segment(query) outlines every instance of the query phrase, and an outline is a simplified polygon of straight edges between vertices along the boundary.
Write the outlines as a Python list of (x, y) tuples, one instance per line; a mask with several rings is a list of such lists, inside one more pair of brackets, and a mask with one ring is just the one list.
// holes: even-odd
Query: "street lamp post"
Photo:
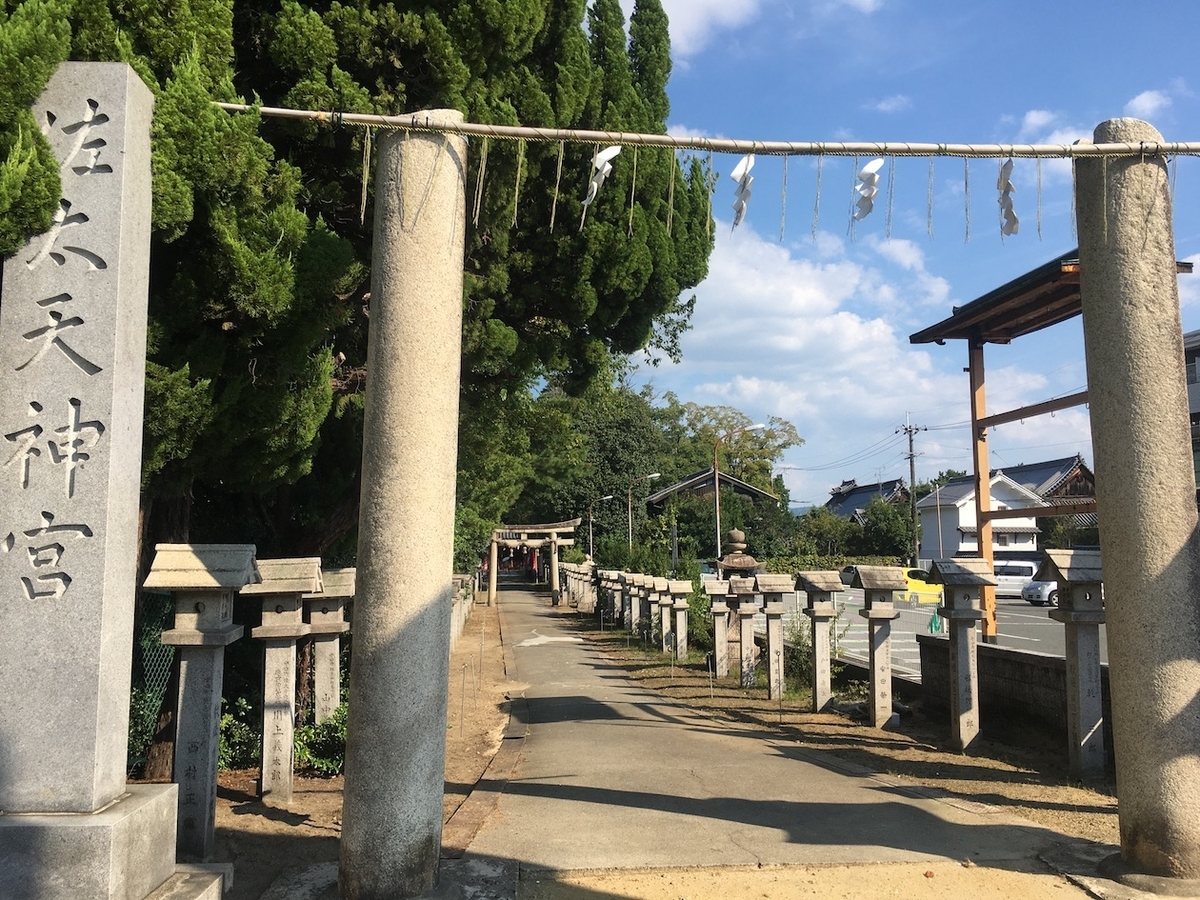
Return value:
[(651, 480), (660, 477), (660, 473), (655, 472), (632, 480), (629, 484), (627, 495), (628, 527), (628, 544), (630, 551), (632, 548), (632, 486), (642, 480)]
[(588, 504), (588, 521), (589, 525), (588, 538), (589, 548), (588, 552), (589, 558), (594, 558), (593, 547), (593, 507), (596, 502), (601, 502), (613, 499), (614, 495), (609, 494), (595, 499)]
[(721, 526), (719, 472), (719, 447), (724, 440), (742, 433), (764, 430), (767, 425), (760, 423), (750, 426), (732, 430), (722, 435), (718, 436), (714, 444), (713, 472), (714, 480), (715, 513), (716, 533), (716, 559), (721, 560)]

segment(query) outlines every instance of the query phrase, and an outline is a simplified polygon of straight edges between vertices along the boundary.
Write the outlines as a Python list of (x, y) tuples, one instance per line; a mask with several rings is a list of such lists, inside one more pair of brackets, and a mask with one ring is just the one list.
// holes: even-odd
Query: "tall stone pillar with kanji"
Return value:
[(154, 98), (132, 69), (122, 64), (66, 63), (59, 68), (32, 109), (60, 164), (62, 195), (50, 230), (33, 238), (4, 263), (0, 334), (0, 510), (0, 630), (6, 641), (0, 681), (0, 897), (141, 899), (174, 874), (177, 788), (173, 785), (126, 785), (126, 767), (141, 453), (150, 236), (150, 125)]

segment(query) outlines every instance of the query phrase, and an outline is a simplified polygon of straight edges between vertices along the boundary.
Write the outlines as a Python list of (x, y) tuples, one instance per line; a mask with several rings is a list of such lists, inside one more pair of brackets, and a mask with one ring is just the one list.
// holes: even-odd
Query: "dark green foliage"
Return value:
[(910, 554), (913, 546), (913, 525), (908, 504), (897, 505), (888, 503), (877, 495), (872, 497), (863, 514), (862, 539), (859, 552), (874, 555), (904, 557)]
[(22, 3), (7, 2), (0, 12), (0, 255), (12, 254), (29, 236), (49, 229), (61, 195), (58, 165), (30, 107), (43, 90), (56, 67), (69, 56), (71, 33), (68, 20), (73, 4), (72, 0), (27, 0)]
[[(248, 97), (271, 105), (391, 113), (450, 107), (473, 121), (643, 131), (665, 129), (670, 61), (667, 22), (659, 0), (638, 0), (627, 32), (618, 0), (459, 0), (435, 3), (358, 0), (95, 0), (8, 0), (0, 27), (0, 61), (7, 62), (0, 123), (0, 248), (13, 249), (29, 231), (45, 229), (58, 197), (57, 168), (27, 108), (61, 59), (126, 60), (154, 90), (152, 248), (144, 480), (148, 539), (258, 540), (277, 553), (342, 552), (356, 523), (373, 197), (361, 215), (363, 131), (220, 112), (210, 102)], [(559, 179), (559, 146), (497, 142), (490, 145), (479, 216), (469, 222), (465, 267), (458, 556), (464, 566), (529, 484), (563, 485), (578, 474), (583, 445), (573, 420), (548, 405), (533, 407), (530, 388), (546, 378), (566, 397), (607, 376), (612, 356), (644, 348), (675, 356), (692, 307), (685, 293), (705, 276), (712, 246), (706, 168), (666, 150), (625, 150), (580, 230), (593, 147), (566, 145)], [(481, 175), (483, 141), (472, 142), (466, 186), (472, 194)], [(193, 497), (199, 505), (196, 535), (190, 534)]]
[(345, 759), (347, 703), (343, 702), (325, 722), (303, 726), (296, 729), (294, 736), (295, 764), (297, 769), (310, 771), (325, 776), (342, 775)]
[(238, 769), (249, 768), (259, 765), (261, 760), (261, 742), (259, 732), (262, 716), (256, 716), (251, 704), (242, 697), (231, 703), (223, 697), (219, 736), (218, 765), (220, 769)]

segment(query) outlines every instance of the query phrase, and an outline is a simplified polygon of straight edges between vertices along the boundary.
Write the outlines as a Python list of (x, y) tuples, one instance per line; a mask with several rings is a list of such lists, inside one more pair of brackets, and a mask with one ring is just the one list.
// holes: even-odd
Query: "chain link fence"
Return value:
[(131, 679), (130, 712), (128, 747), (128, 765), (131, 770), (145, 762), (147, 750), (154, 735), (159, 710), (171, 675), (176, 648), (161, 644), (161, 634), (172, 626), (174, 614), (173, 597), (168, 593), (144, 591), (139, 596), (140, 615), (134, 637)]

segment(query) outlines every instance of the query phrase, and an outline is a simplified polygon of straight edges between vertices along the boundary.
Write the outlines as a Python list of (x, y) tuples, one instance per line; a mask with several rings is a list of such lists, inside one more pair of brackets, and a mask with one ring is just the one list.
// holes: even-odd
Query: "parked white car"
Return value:
[(1021, 592), (1022, 599), (1034, 606), (1058, 606), (1059, 599), (1057, 582), (1031, 581), (1025, 585)]
[(1018, 598), (1022, 596), (1023, 588), (1032, 581), (1037, 569), (1037, 565), (1031, 561), (1017, 560), (1002, 560), (995, 563), (993, 568), (997, 583), (995, 591), (998, 597)]

